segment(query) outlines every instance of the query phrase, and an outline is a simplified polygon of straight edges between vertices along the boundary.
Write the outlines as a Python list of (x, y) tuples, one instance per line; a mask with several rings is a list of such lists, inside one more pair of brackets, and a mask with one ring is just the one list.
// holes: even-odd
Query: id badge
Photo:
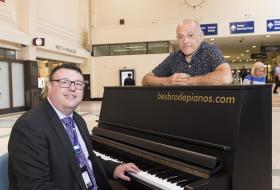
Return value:
[(81, 169), (83, 180), (87, 189), (91, 189), (94, 185), (93, 182), (92, 182), (86, 166), (82, 167)]

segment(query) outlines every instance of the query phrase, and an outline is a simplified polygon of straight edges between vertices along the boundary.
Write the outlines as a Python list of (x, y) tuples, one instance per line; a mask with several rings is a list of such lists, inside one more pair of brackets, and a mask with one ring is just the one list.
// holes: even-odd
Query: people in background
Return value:
[(232, 77), (231, 70), (229, 65), (224, 59), (223, 55), (219, 49), (214, 45), (209, 44), (203, 41), (203, 33), (199, 23), (193, 20), (186, 19), (179, 23), (176, 31), (177, 39), (180, 49), (180, 50), (173, 52), (160, 64), (150, 72), (144, 76), (142, 83), (143, 85), (154, 86), (162, 86), (185, 85), (210, 84), (230, 84), (232, 81)]
[(127, 172), (137, 172), (140, 170), (132, 163), (121, 164), (104, 160), (94, 154), (92, 144), (86, 124), (83, 118), (73, 110), (82, 102), (85, 83), (80, 69), (74, 65), (70, 64), (63, 64), (54, 68), (49, 77), (47, 97), (42, 103), (22, 115), (13, 126), (8, 145), (9, 157), (9, 174), (10, 190), (41, 190), (45, 189), (52, 190), (108, 190), (112, 189), (107, 178), (129, 180), (131, 179), (124, 174)]
[(239, 68), (235, 69), (232, 73), (233, 73), (233, 80), (232, 84), (238, 84), (242, 83), (242, 79), (239, 74), (240, 74), (240, 71), (237, 69)]
[(134, 86), (135, 85), (135, 81), (132, 77), (131, 73), (129, 73), (128, 72), (127, 77), (124, 81), (124, 85), (127, 86), (127, 85)]
[(243, 83), (244, 85), (253, 84), (265, 84), (266, 82), (266, 66), (261, 62), (258, 62), (254, 63), (251, 69), (251, 73), (245, 76), (244, 81), (243, 79)]
[(275, 84), (275, 86), (273, 92), (274, 94), (278, 94), (277, 90), (280, 85), (280, 63), (278, 63), (274, 70)]
[(239, 77), (241, 77), (243, 82), (243, 79), (244, 81), (245, 76), (249, 75), (248, 74), (247, 70), (244, 65), (243, 67), (242, 65), (242, 69), (240, 69)]

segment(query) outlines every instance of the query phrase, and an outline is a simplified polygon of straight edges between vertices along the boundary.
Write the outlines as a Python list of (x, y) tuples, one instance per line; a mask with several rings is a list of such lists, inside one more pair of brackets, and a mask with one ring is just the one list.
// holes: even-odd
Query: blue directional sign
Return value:
[(230, 33), (233, 34), (248, 33), (254, 33), (254, 21), (246, 21), (244, 22), (230, 22)]
[(213, 23), (215, 24), (202, 24), (200, 25), (202, 30), (204, 33), (204, 35), (208, 36), (209, 35), (217, 35), (218, 33), (218, 27), (217, 23)]
[(280, 19), (273, 19), (271, 20), (267, 20), (267, 32), (280, 31)]

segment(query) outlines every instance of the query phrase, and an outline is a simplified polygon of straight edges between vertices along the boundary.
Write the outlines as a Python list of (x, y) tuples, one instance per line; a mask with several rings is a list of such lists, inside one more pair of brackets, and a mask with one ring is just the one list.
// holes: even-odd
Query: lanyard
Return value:
[(72, 129), (73, 135), (73, 143), (71, 140), (75, 153), (76, 153), (76, 157), (79, 158), (79, 153), (80, 155), (81, 150), (78, 140), (77, 132), (75, 127), (73, 125)]

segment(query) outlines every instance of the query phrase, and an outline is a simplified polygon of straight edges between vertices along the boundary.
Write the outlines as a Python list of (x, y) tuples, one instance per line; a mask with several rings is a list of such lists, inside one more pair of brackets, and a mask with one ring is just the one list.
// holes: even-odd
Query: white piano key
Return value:
[[(147, 183), (164, 190), (182, 190), (185, 188), (176, 185), (176, 184), (168, 182), (167, 180), (161, 179), (157, 177), (156, 176), (143, 171), (140, 171), (140, 172), (136, 174), (134, 173), (128, 173), (133, 176), (135, 176), (134, 177), (146, 182)], [(102, 154), (96, 151), (93, 151), (96, 155), (101, 157), (101, 158), (105, 160), (109, 160), (121, 163), (124, 163), (121, 161), (110, 157), (110, 156)]]
[(100, 153), (96, 151), (93, 151), (96, 155), (101, 157), (102, 159), (106, 160), (110, 160), (115, 162), (124, 163), (122, 161), (112, 158), (106, 155)]

